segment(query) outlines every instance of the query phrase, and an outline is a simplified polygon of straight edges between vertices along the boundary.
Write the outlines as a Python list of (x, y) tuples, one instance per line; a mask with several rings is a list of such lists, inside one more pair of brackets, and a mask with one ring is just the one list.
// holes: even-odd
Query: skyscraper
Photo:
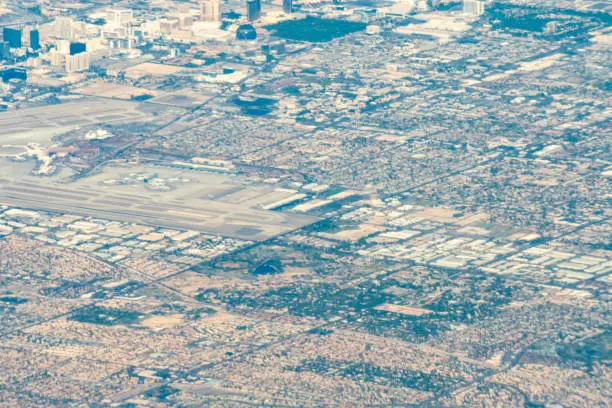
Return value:
[(463, 12), (470, 15), (479, 16), (483, 14), (485, 10), (485, 3), (481, 0), (463, 0)]
[(217, 22), (221, 21), (220, 0), (201, 0), (200, 16), (200, 20), (206, 22)]
[(125, 25), (133, 20), (133, 11), (129, 9), (115, 9), (107, 11), (107, 21), (116, 25), (121, 26)]
[(292, 13), (292, 0), (283, 0), (282, 4), (283, 6), (283, 11), (288, 14)]
[(259, 18), (261, 13), (261, 0), (247, 0), (247, 17), (249, 21), (253, 21)]
[(65, 57), (65, 68), (68, 73), (88, 70), (90, 66), (90, 53), (85, 52), (74, 55), (69, 55)]
[(7, 27), (3, 27), (3, 33), (4, 41), (8, 43), (11, 48), (22, 48), (22, 31), (19, 29), (15, 29)]
[(56, 37), (69, 40), (72, 39), (74, 33), (73, 30), (73, 22), (71, 18), (62, 16), (58, 16), (53, 24), (55, 29), (55, 35)]
[(85, 43), (79, 42), (71, 42), (70, 45), (70, 55), (74, 55), (86, 52), (87, 48)]
[(10, 57), (10, 47), (8, 43), (3, 41), (1, 42), (0, 43), (0, 61), (1, 61)]
[(193, 26), (193, 20), (192, 16), (188, 15), (184, 15), (182, 14), (178, 16), (179, 24), (179, 28), (183, 30), (189, 28)]
[(37, 29), (32, 29), (29, 34), (29, 38), (30, 46), (33, 50), (37, 50), (41, 48), (39, 30)]

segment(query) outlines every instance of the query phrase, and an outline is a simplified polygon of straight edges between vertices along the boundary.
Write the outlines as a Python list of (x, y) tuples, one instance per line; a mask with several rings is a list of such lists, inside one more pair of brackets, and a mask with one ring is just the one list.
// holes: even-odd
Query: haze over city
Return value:
[(612, 274), (612, 189), (611, 120), (612, 3), (599, 0), (0, 0), (0, 408), (27, 407), (250, 407), (607, 408), (612, 404), (610, 306)]

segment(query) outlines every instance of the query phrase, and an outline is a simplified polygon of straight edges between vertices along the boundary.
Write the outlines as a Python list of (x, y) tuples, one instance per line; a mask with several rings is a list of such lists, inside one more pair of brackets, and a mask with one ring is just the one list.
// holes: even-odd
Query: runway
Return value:
[(216, 201), (207, 199), (189, 200), (190, 205), (183, 204), (180, 199), (161, 200), (159, 197), (115, 194), (110, 191), (98, 190), (95, 185), (90, 188), (81, 186), (67, 187), (38, 185), (31, 182), (0, 182), (0, 204), (29, 209), (71, 214), (132, 223), (183, 230), (195, 230), (203, 233), (220, 235), (256, 241), (261, 241), (317, 221), (314, 217), (268, 211), (239, 204)]

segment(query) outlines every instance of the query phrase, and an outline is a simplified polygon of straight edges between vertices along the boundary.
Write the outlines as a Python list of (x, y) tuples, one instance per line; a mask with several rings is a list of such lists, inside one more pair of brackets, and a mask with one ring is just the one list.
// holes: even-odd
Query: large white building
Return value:
[(114, 25), (121, 26), (125, 25), (133, 21), (133, 11), (129, 9), (112, 9), (107, 11), (107, 22)]
[(75, 72), (84, 71), (88, 70), (90, 66), (91, 56), (89, 52), (84, 52), (74, 55), (67, 55), (65, 58), (65, 69), (67, 73)]
[(463, 0), (463, 12), (470, 15), (477, 16), (484, 14), (485, 10), (485, 2), (482, 0)]
[(58, 38), (70, 40), (72, 39), (74, 35), (73, 20), (68, 17), (59, 16), (55, 20), (53, 24), (54, 28), (53, 34)]
[(220, 22), (221, 20), (220, 0), (201, 0), (200, 9), (200, 21), (205, 22)]

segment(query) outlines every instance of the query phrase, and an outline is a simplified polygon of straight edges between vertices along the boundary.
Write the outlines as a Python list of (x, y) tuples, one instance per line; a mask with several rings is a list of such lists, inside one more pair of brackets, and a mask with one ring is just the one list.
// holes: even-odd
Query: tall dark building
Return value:
[(8, 43), (11, 48), (22, 48), (22, 31), (19, 29), (15, 29), (7, 27), (3, 27), (3, 33), (4, 41)]
[(40, 41), (40, 35), (38, 29), (32, 29), (29, 36), (30, 38), (30, 48), (37, 50), (41, 48)]
[(3, 41), (1, 42), (0, 43), (0, 60), (8, 59), (10, 56), (10, 47), (8, 43)]
[(77, 42), (71, 42), (70, 45), (70, 55), (74, 55), (86, 52), (86, 45), (85, 43)]
[(261, 0), (247, 0), (247, 17), (249, 21), (253, 21), (259, 18), (261, 13)]
[(291, 0), (283, 0), (282, 4), (283, 6), (283, 11), (288, 14), (292, 13), (292, 5), (293, 1)]

